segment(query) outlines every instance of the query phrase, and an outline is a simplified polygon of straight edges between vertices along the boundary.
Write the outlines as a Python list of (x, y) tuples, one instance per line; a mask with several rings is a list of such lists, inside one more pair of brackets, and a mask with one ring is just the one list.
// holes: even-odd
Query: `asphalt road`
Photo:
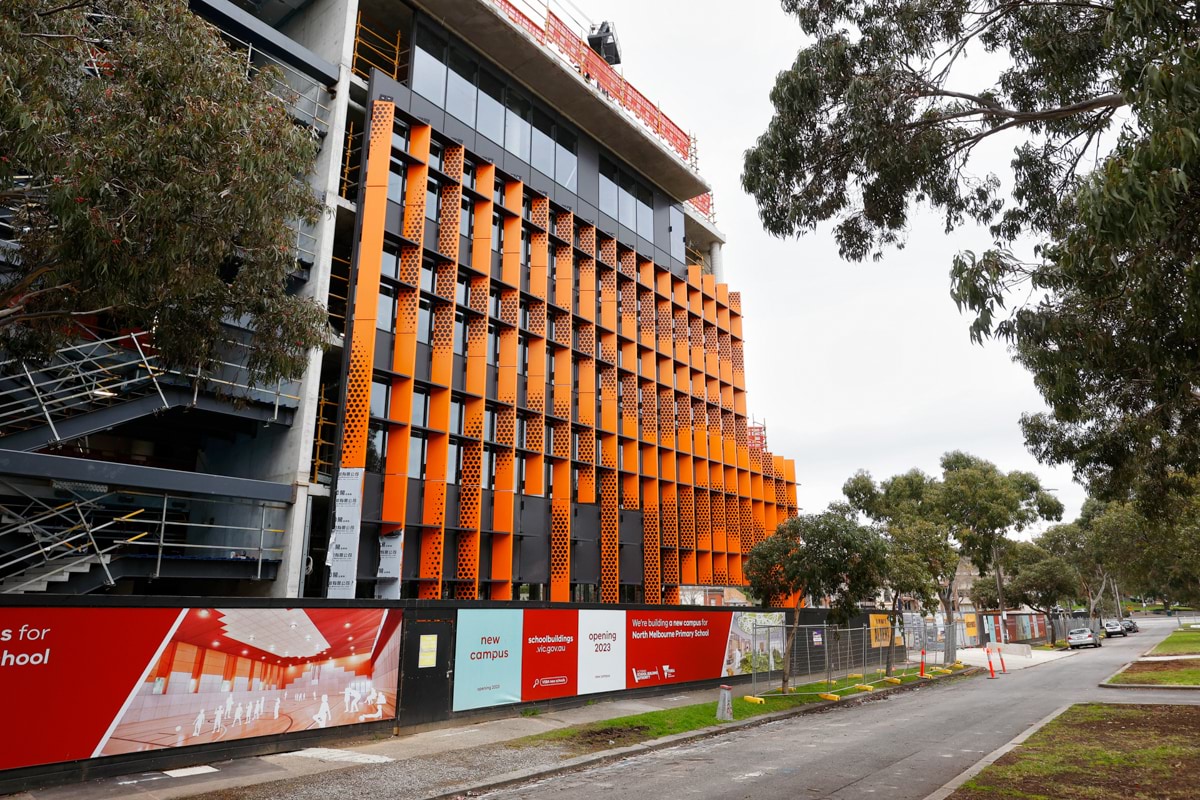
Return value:
[(1076, 702), (1159, 703), (1200, 704), (1197, 693), (1162, 690), (1103, 690), (1096, 685), (1174, 630), (1174, 620), (1146, 620), (1139, 635), (1105, 640), (1102, 648), (1077, 651), (1076, 655), (991, 679), (980, 677), (953, 681), (818, 714), (802, 716), (533, 783), (487, 794), (487, 798), (562, 798), (703, 798), (710, 800), (780, 797), (803, 798), (860, 798), (875, 796), (896, 800), (920, 800), (1057, 709)]

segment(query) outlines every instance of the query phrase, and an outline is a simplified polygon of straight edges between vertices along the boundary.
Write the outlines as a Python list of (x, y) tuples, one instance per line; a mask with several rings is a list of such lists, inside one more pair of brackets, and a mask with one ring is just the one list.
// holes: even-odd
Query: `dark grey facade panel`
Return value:
[(530, 168), (528, 183), (533, 190), (543, 195), (550, 196), (554, 195), (555, 182), (550, 178), (535, 169)]
[(639, 510), (623, 509), (619, 512), (618, 535), (618, 542), (622, 545), (630, 545), (635, 544), (640, 546), (643, 540), (643, 513)]
[(293, 489), (291, 485), (250, 479), (181, 471), (145, 466), (96, 461), (60, 456), (0, 449), (0, 474), (101, 484), (117, 487), (144, 489), (195, 495), (205, 495), (286, 503), (293, 502)]
[(618, 558), (619, 580), (619, 585), (628, 585), (641, 586), (644, 578), (644, 570), (643, 549), (640, 544), (634, 545), (620, 545)]
[(483, 135), (477, 135), (475, 153), (490, 162), (499, 165), (503, 165), (504, 151), (502, 146)]
[(339, 80), (337, 67), (264, 22), (251, 15), (227, 0), (190, 0), (189, 6), (198, 15), (238, 38), (250, 43), (304, 74), (328, 87), (332, 87)]
[(600, 584), (600, 554), (598, 541), (573, 541), (571, 547), (571, 581), (575, 583), (594, 584)]
[(437, 131), (444, 131), (446, 114), (442, 109), (417, 93), (412, 92), (410, 102), (409, 113), (414, 117), (430, 125)]
[(477, 152), (476, 144), (477, 136), (473, 128), (450, 114), (446, 114), (443, 132), (451, 139), (461, 144), (470, 152)]

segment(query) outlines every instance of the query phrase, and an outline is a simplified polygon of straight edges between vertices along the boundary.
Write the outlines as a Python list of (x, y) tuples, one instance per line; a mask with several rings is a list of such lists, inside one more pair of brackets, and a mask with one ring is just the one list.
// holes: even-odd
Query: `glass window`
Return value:
[(377, 473), (384, 472), (386, 461), (386, 445), (387, 439), (385, 426), (380, 424), (369, 425), (365, 468), (369, 471)]
[(471, 200), (464, 198), (462, 201), (462, 207), (460, 217), (460, 234), (461, 236), (470, 238), (473, 231), (473, 222), (474, 210)]
[(403, 165), (393, 163), (388, 182), (387, 193), (388, 200), (398, 204), (403, 205), (405, 200), (405, 192), (407, 172)]
[(559, 125), (556, 132), (555, 176), (556, 182), (573, 192), (577, 191), (577, 141), (576, 136)]
[(419, 287), (422, 291), (432, 293), (434, 288), (434, 266), (433, 261), (429, 259), (425, 259), (422, 263), (419, 282)]
[(531, 165), (548, 177), (554, 177), (555, 171), (555, 145), (553, 137), (553, 121), (549, 116), (535, 107), (533, 113), (532, 143), (531, 152)]
[(480, 70), (478, 74), (479, 80), (479, 86), (477, 112), (477, 130), (497, 144), (502, 144), (504, 139), (504, 126), (503, 83), (486, 71)]
[(450, 418), (450, 425), (449, 432), (458, 433), (462, 433), (464, 407), (462, 400), (453, 397), (451, 401)]
[(637, 233), (646, 239), (653, 240), (654, 236), (653, 203), (653, 193), (646, 187), (639, 184), (637, 188), (636, 200), (637, 204)]
[(445, 55), (446, 41), (422, 26), (418, 31), (414, 55), (412, 85), (412, 89), (441, 108), (444, 104), (445, 98), (446, 76)]
[(620, 177), (618, 196), (618, 220), (620, 224), (632, 229), (636, 229), (636, 183), (632, 177), (622, 173)]
[(618, 215), (618, 173), (616, 167), (603, 156), (600, 160), (599, 179), (599, 206), (601, 211), (615, 219)]
[(471, 126), (475, 125), (476, 103), (476, 80), (477, 66), (473, 60), (453, 47), (449, 55), (449, 64), (446, 103), (446, 111)]
[(419, 427), (426, 427), (428, 423), (428, 409), (429, 399), (425, 389), (421, 388), (414, 389), (412, 408), (411, 411), (411, 425)]
[(451, 441), (448, 446), (446, 471), (446, 481), (449, 483), (459, 483), (460, 452), (459, 446), (456, 442)]
[(440, 216), (440, 199), (439, 184), (432, 178), (428, 178), (425, 208), (425, 214), (426, 218), (432, 221), (438, 221)]
[(395, 279), (398, 277), (398, 265), (399, 257), (398, 253), (385, 248), (382, 255), (381, 270), (381, 275)]
[(678, 206), (673, 204), (669, 209), (670, 221), (670, 253), (673, 258), (680, 261), (686, 261), (686, 255), (684, 233), (685, 227), (683, 210)]
[(381, 418), (388, 418), (388, 414), (390, 390), (390, 385), (386, 382), (377, 380), (372, 382), (370, 401), (370, 416)]
[(413, 431), (410, 436), (408, 459), (408, 478), (425, 478), (425, 451), (426, 443), (424, 433)]
[(417, 335), (418, 342), (429, 344), (431, 340), (433, 321), (428, 299), (421, 299), (419, 303), (419, 313)]
[(376, 326), (378, 330), (393, 331), (396, 317), (396, 299), (392, 287), (380, 286), (378, 296)]
[(461, 355), (465, 353), (465, 346), (466, 332), (465, 319), (462, 311), (457, 311), (455, 317), (453, 339), (453, 353)]
[(530, 119), (531, 107), (529, 101), (511, 89), (506, 94), (505, 135), (505, 148), (512, 153), (526, 162), (530, 162), (530, 146), (531, 142)]

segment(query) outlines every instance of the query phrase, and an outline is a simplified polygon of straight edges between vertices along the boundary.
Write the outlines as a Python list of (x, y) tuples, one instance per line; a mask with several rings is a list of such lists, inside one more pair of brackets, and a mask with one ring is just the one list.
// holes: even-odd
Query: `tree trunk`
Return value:
[(793, 622), (790, 630), (787, 634), (783, 656), (781, 692), (785, 695), (788, 693), (791, 679), (791, 666), (793, 649), (798, 632), (800, 616), (799, 612), (800, 607), (798, 602), (796, 607), (793, 611)]
[(948, 622), (945, 646), (945, 661), (952, 664), (956, 659), (956, 623), (954, 619), (953, 602), (953, 581), (944, 592), (939, 592), (939, 599), (942, 604), (945, 618)]

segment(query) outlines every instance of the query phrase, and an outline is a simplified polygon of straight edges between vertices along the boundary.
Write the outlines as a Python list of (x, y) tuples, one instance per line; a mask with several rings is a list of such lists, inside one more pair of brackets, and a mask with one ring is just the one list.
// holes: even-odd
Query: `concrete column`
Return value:
[(712, 272), (717, 282), (721, 283), (726, 281), (723, 269), (722, 243), (719, 241), (713, 241), (710, 246), (709, 257)]

